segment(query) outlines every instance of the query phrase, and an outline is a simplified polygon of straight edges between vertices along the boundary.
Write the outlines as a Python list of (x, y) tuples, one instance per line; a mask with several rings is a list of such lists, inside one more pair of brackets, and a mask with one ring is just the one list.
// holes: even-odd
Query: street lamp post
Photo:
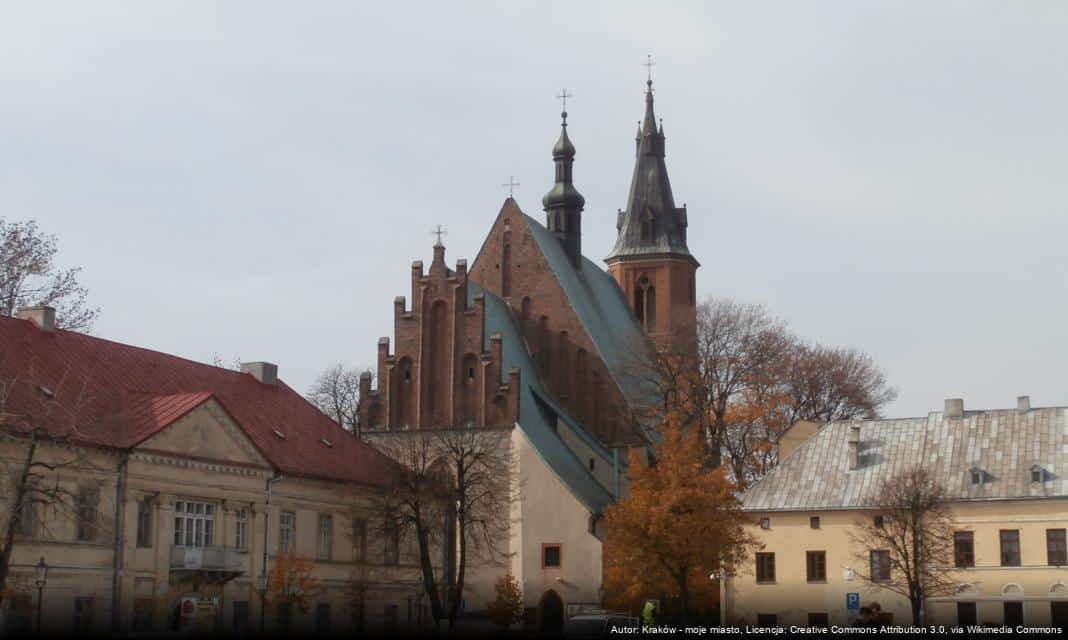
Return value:
[(36, 627), (38, 637), (41, 633), (42, 610), (43, 598), (43, 589), (47, 581), (48, 566), (42, 556), (36, 566), (35, 573), (35, 583), (38, 589), (37, 608), (37, 622)]
[(262, 572), (257, 579), (257, 584), (261, 597), (260, 626), (261, 635), (263, 635), (265, 631), (265, 613), (267, 604), (266, 601), (266, 594), (269, 582), (269, 576), (266, 572)]

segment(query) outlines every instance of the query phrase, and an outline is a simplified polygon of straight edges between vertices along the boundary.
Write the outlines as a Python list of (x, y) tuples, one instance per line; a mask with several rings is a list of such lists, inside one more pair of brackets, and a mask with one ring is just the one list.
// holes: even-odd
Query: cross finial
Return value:
[(514, 194), (514, 186), (520, 186), (520, 183), (515, 181), (513, 176), (509, 176), (509, 182), (501, 185), (501, 187), (509, 187), (509, 197), (512, 198)]
[(436, 242), (434, 246), (438, 247), (443, 246), (442, 237), (447, 235), (447, 231), (442, 225), (438, 224), (435, 228), (430, 231), (431, 235), (436, 235)]
[(651, 70), (655, 63), (653, 62), (651, 54), (647, 54), (647, 62), (642, 65), (647, 67), (647, 84), (651, 86), (652, 82), (651, 77)]
[(562, 106), (562, 111), (561, 116), (563, 121), (563, 125), (566, 126), (566, 116), (567, 118), (566, 103), (567, 99), (573, 97), (571, 93), (568, 92), (566, 88), (564, 88), (559, 95), (555, 96), (561, 100)]

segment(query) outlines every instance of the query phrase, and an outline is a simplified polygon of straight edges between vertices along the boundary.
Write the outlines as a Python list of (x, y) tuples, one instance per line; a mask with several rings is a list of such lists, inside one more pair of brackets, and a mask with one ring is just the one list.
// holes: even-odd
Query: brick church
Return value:
[(636, 138), (636, 157), (625, 208), (618, 211), (615, 246), (604, 260), (608, 269), (582, 255), (584, 198), (574, 184), (575, 147), (568, 136), (567, 113), (563, 111), (560, 136), (551, 149), (556, 181), (542, 199), (544, 223), (524, 213), (512, 197), (505, 200), (471, 266), (462, 258), (450, 267), (439, 239), (428, 267), (420, 260), (411, 265), (411, 296), (394, 298), (394, 341), (379, 339), (376, 389), (368, 373), (361, 380), (360, 422), (373, 438), (418, 429), (479, 428), (508, 430), (520, 484), (509, 536), (510, 568), (488, 567), (473, 573), (466, 599), (474, 604), (491, 600), (493, 579), (508, 569), (520, 581), (529, 618), (545, 631), (557, 627), (566, 612), (597, 605), (603, 596), (599, 517), (619, 495), (627, 449), (646, 442), (636, 409), (649, 392), (634, 371), (634, 356), (652, 342), (667, 343), (684, 339), (695, 327), (695, 274), (699, 265), (687, 246), (687, 209), (676, 205), (666, 169), (664, 127), (656, 121), (651, 79), (645, 93), (645, 114)]

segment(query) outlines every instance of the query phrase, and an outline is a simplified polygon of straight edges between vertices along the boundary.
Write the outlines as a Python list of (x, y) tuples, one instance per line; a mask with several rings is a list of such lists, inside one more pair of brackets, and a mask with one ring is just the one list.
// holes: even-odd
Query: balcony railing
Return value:
[(217, 546), (201, 547), (194, 547), (172, 546), (170, 564), (171, 570), (210, 571), (235, 572), (239, 573), (243, 571), (243, 554), (234, 548)]

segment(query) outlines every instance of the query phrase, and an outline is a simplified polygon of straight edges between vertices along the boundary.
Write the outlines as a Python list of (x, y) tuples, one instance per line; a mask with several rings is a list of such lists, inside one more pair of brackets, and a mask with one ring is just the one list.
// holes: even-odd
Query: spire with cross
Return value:
[(443, 236), (447, 236), (447, 231), (442, 225), (438, 224), (432, 229), (430, 233), (436, 237), (435, 247), (440, 247), (444, 246), (442, 240)]
[(519, 182), (515, 181), (514, 176), (510, 176), (508, 182), (500, 185), (502, 187), (507, 187), (509, 190), (509, 198), (512, 198), (514, 195), (514, 187), (521, 186)]

